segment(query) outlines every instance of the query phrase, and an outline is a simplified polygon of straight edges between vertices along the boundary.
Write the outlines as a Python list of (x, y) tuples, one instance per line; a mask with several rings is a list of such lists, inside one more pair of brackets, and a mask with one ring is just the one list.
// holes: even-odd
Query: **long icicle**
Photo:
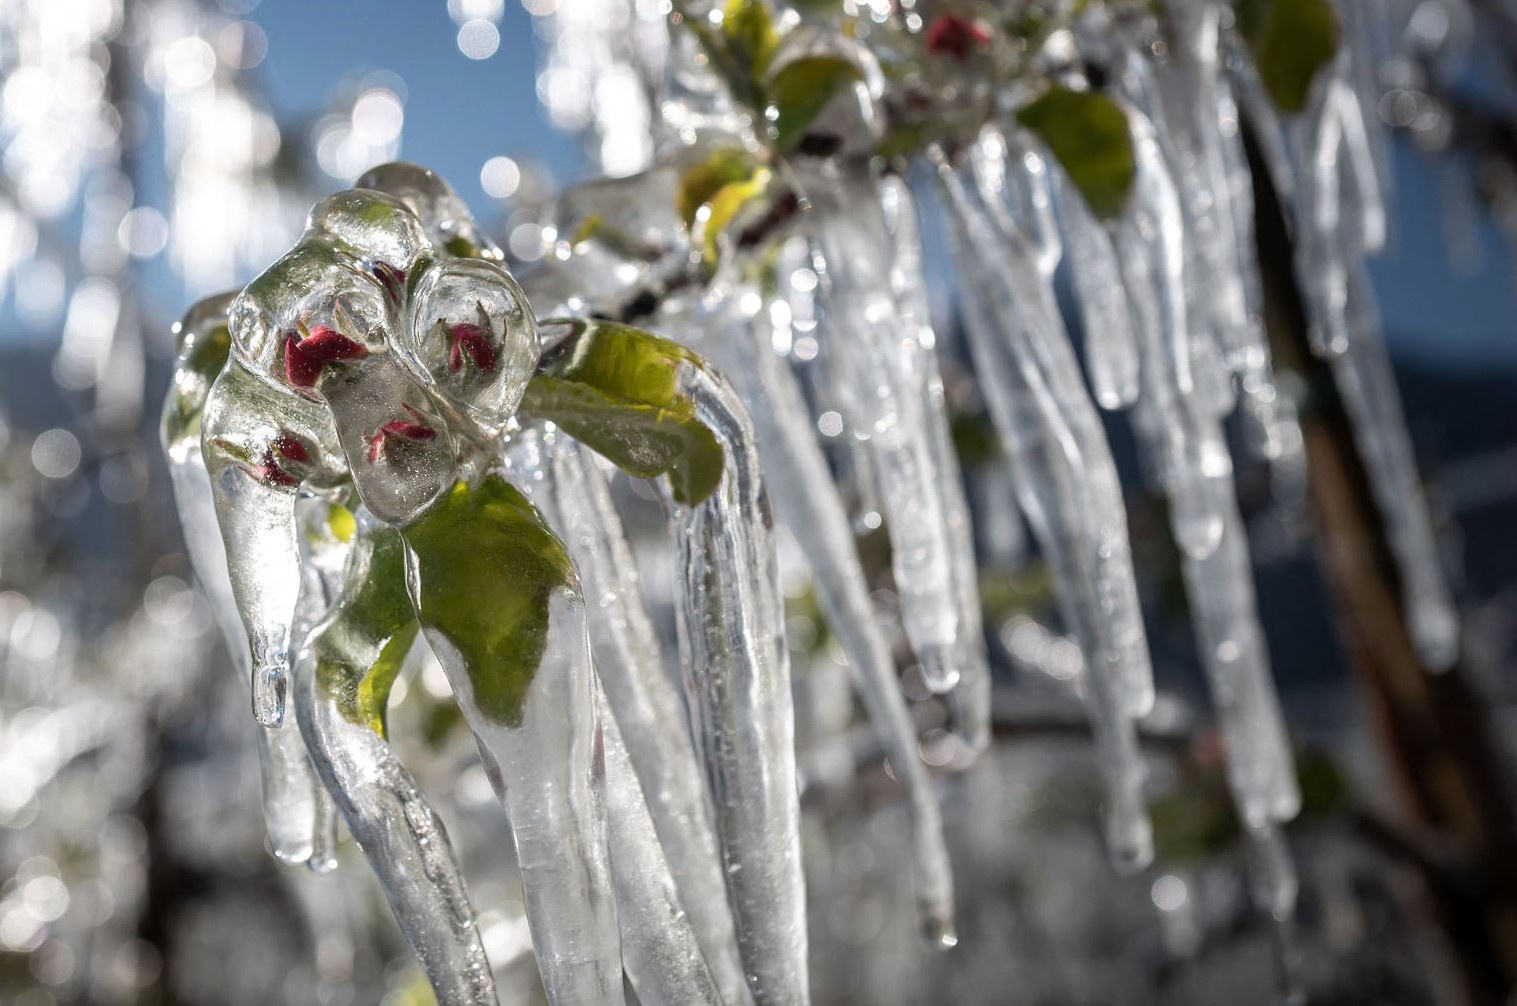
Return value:
[[(931, 324), (917, 210), (906, 181), (892, 175), (880, 181), (881, 202), (893, 241), (894, 254), (890, 273), (904, 336), (915, 343), (910, 359), (915, 363), (913, 379), (921, 399), (921, 413), (928, 432), (928, 452), (941, 488), (941, 508), (950, 547), (947, 555), (959, 620), (954, 651), (960, 682), (947, 696), (957, 734), (972, 753), (986, 749), (990, 740), (991, 680), (984, 639), (973, 530), (957, 453), (953, 447), (945, 393), (935, 354), (936, 336)], [(1049, 232), (1055, 234), (1046, 192), (1033, 192), (1027, 198), (1042, 209), (1035, 214)]]
[[(686, 1001), (696, 994), (694, 966), (668, 947), (686, 939), (680, 929), (693, 927), (702, 969), (709, 966), (723, 1001), (735, 1004), (749, 1000), (726, 894), (715, 836), (681, 698), (665, 670), (655, 630), (642, 602), (637, 571), (603, 473), (586, 449), (560, 434), (528, 429), (515, 436), (506, 458), (510, 473), (555, 526), (575, 559), (589, 611), (589, 632), (599, 680), (616, 718), (615, 740), (607, 733), (608, 818), (611, 830), (613, 872), (618, 889), (625, 962), (635, 987), (645, 1000)], [(666, 894), (638, 894), (640, 884), (658, 885), (660, 876), (671, 876), (690, 921), (649, 917), (650, 906), (667, 904)], [(667, 988), (655, 995), (660, 974), (683, 971), (693, 984), (685, 992)], [(629, 785), (645, 804), (653, 834), (643, 835), (629, 793), (618, 792)], [(653, 946), (646, 958), (661, 954), (680, 968), (649, 967), (636, 956), (641, 945)], [(621, 847), (627, 841), (659, 843), (660, 848), (623, 853)], [(626, 762), (636, 775), (617, 783), (617, 760)]]
[[(229, 346), (226, 311), (233, 297), (229, 294), (206, 299), (193, 306), (176, 328), (179, 350), (173, 388), (165, 402), (161, 433), (181, 525), (192, 567), (224, 640), (228, 655), (240, 680), (251, 686), (251, 665), (247, 636), (238, 612), (227, 565), (227, 553), (218, 526), (213, 494), (201, 447), (201, 415), (215, 377), (224, 364)], [(265, 823), (270, 847), (277, 859), (290, 863), (325, 863), (321, 850), (332, 844), (329, 798), (315, 775), (297, 729), (290, 722), (277, 727), (257, 725)]]
[(1363, 260), (1376, 234), (1376, 198), (1363, 190), (1374, 174), (1356, 104), (1347, 84), (1336, 76), (1320, 83), (1309, 110), (1293, 126), (1296, 166), (1297, 270), (1310, 307), (1314, 349), (1329, 361), (1352, 428), (1401, 574), (1403, 600), (1417, 652), (1430, 670), (1445, 670), (1458, 658), (1459, 619), (1442, 572), (1434, 533)]
[(731, 324), (710, 344), (714, 355), (748, 403), (777, 518), (798, 541), (811, 568), (822, 613), (847, 656), (855, 686), (906, 794), (911, 817), (914, 875), (924, 934), (932, 945), (949, 946), (955, 944), (952, 876), (937, 798), (929, 772), (919, 756), (917, 727), (900, 688), (889, 644), (874, 614), (848, 516), (831, 480), (826, 461), (814, 433), (796, 376), (771, 348), (773, 315), (756, 317), (752, 325)]
[(714, 434), (723, 451), (723, 479), (713, 494), (697, 506), (682, 505), (667, 486), (664, 493), (684, 591), (676, 615), (691, 714), (707, 773), (739, 943), (755, 1002), (801, 1006), (809, 1001), (806, 918), (799, 841), (799, 803), (795, 772), (794, 723), (788, 659), (768, 500), (760, 473), (751, 422), (731, 387), (702, 367), (684, 367), (679, 380), (695, 406), (696, 418)]
[[(527, 499), (497, 474), (486, 475), (477, 486), (460, 483), (402, 532), (407, 546), (407, 581), (421, 624), (476, 738), (488, 774), (511, 822), (534, 949), (550, 1003), (623, 1003), (621, 952), (606, 833), (600, 727), (583, 603), (568, 555)], [(542, 631), (519, 639), (523, 619)], [(454, 576), (460, 568), (472, 571), (462, 590)], [(533, 653), (527, 665), (522, 651), (530, 642)], [(504, 609), (518, 612), (518, 618), (500, 618)]]
[[(1300, 798), (1256, 605), (1245, 528), (1237, 506), (1230, 457), (1221, 423), (1233, 400), (1222, 355), (1192, 352), (1190, 389), (1184, 388), (1170, 357), (1177, 333), (1194, 332), (1187, 301), (1175, 293), (1203, 281), (1185, 272), (1191, 265), (1176, 254), (1189, 240), (1175, 185), (1149, 124), (1140, 112), (1132, 111), (1138, 176), (1129, 204), (1115, 228), (1115, 239), (1143, 362), (1141, 393), (1132, 411), (1133, 424), (1155, 476), (1169, 496), (1172, 532), (1181, 547), (1181, 561), (1201, 659), (1227, 750), (1226, 770), (1240, 817), (1249, 827), (1259, 828), (1294, 817)], [(1202, 550), (1188, 521), (1208, 521)]]
[[(1144, 771), (1132, 718), (1152, 701), (1151, 673), (1137, 614), (1117, 618), (1115, 606), (1137, 602), (1120, 499), (1095, 499), (1090, 495), (1116, 489), (1115, 470), (1093, 406), (1086, 395), (1046, 280), (1022, 235), (999, 228), (967, 170), (951, 166), (940, 151), (934, 151), (973, 355), (991, 411), (1016, 472), (1019, 500), (1055, 573), (1065, 619), (1086, 653), (1083, 686), (1107, 789), (1106, 831), (1109, 850), (1119, 869), (1139, 869), (1153, 858), (1152, 833), (1143, 798)], [(1137, 625), (1137, 639), (1113, 639), (1112, 627)]]
[(891, 243), (870, 169), (865, 165), (848, 169), (832, 161), (795, 161), (795, 180), (810, 205), (818, 274), (823, 275), (826, 366), (851, 431), (867, 442), (877, 469), (877, 487), (883, 500), (903, 626), (930, 687), (943, 692), (955, 685), (961, 672), (955, 664), (959, 625), (940, 475), (934, 470), (921, 393), (913, 376), (921, 370), (912, 358), (920, 351), (913, 337), (904, 338), (899, 323), (899, 309), (889, 285)]

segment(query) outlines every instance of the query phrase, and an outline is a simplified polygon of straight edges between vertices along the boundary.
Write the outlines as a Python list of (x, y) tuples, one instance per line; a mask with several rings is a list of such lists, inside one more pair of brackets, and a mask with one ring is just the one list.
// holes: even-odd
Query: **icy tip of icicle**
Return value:
[(1153, 863), (1155, 854), (1151, 825), (1145, 817), (1136, 822), (1109, 823), (1107, 829), (1107, 845), (1108, 857), (1114, 871), (1123, 877), (1139, 874)]
[(960, 941), (952, 919), (942, 917), (930, 911), (924, 911), (922, 925), (922, 938), (929, 949), (944, 952), (954, 949)]
[(920, 669), (924, 683), (931, 693), (942, 695), (953, 691), (960, 679), (960, 673), (953, 660), (952, 647), (926, 647), (920, 655)]
[(284, 658), (274, 660), (264, 659), (259, 661), (253, 677), (252, 702), (254, 717), (259, 724), (266, 727), (279, 727), (284, 720), (287, 688), (287, 667)]
[(1422, 662), (1430, 672), (1443, 673), (1451, 669), (1457, 661), (1460, 653), (1460, 627), (1457, 613), (1450, 607), (1443, 604), (1423, 603), (1411, 615), (1410, 628), (1414, 645)]

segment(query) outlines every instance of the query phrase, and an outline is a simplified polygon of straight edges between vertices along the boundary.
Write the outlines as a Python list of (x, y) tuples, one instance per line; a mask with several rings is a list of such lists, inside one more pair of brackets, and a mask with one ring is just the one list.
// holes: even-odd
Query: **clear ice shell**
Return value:
[(429, 168), (405, 162), (391, 162), (369, 169), (354, 184), (354, 188), (375, 190), (400, 200), (418, 219), (435, 252), (440, 250), (461, 257), (473, 256), (498, 262), (504, 259), (502, 251), (478, 226), (464, 202), (444, 179)]
[(504, 269), (491, 262), (475, 259), (446, 259), (428, 264), (409, 295), (406, 321), (395, 344), (414, 366), (428, 377), (432, 388), (487, 429), (499, 430), (511, 419), (539, 360), (536, 322), (521, 287)]
[[(390, 639), (369, 639), (344, 619), (344, 602), (364, 587), (380, 536), (396, 533), (379, 525), (359, 535), (344, 575), (345, 583), (325, 620), (313, 629), (304, 648), (296, 686), (297, 715), (306, 744), (348, 827), (379, 879), (403, 933), (417, 955), (441, 1003), (493, 1006), (497, 1001), (492, 974), (480, 938), (474, 913), (444, 826), (386, 740), (364, 723), (348, 719), (330, 679), (317, 672), (317, 658), (342, 662), (352, 674), (360, 675), (375, 663)], [(400, 549), (398, 540), (387, 547)]]

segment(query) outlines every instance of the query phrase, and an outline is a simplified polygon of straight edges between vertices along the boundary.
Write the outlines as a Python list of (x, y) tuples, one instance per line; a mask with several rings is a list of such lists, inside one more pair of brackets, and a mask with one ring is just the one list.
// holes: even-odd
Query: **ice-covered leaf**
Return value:
[(745, 181), (751, 177), (755, 169), (755, 159), (749, 152), (737, 147), (722, 147), (713, 151), (681, 174), (676, 199), (677, 210), (686, 227), (693, 228), (700, 208), (709, 203), (722, 188), (732, 183)]
[(1312, 83), (1319, 71), (1331, 61), (1337, 49), (1340, 29), (1337, 16), (1329, 0), (1241, 0), (1237, 6), (1238, 25), (1251, 50), (1261, 80), (1274, 103), (1284, 112), (1298, 112), (1305, 108)]
[(830, 56), (816, 56), (796, 60), (782, 67), (774, 76), (768, 87), (768, 116), (772, 124), (772, 135), (776, 147), (782, 151), (795, 147), (839, 89), (859, 79), (861, 73), (854, 64), (844, 59)]
[(469, 675), (474, 704), (484, 716), (510, 727), (521, 722), (523, 701), (540, 663), (548, 640), (550, 595), (557, 589), (576, 586), (576, 578), (568, 553), (524, 496), (501, 477), (489, 475), (477, 487), (461, 482), (402, 531), (408, 551), (407, 562), (413, 602), (423, 626), (457, 651)]
[(681, 369), (702, 366), (701, 358), (686, 348), (637, 328), (612, 322), (544, 322), (545, 331), (561, 323), (576, 329), (557, 349), (548, 349), (522, 400), (522, 411), (552, 422), (632, 475), (645, 478), (668, 475), (676, 500), (693, 505), (705, 500), (721, 481), (724, 452), (710, 429), (697, 417), (694, 403), (680, 382)]
[[(343, 593), (323, 620), (311, 633), (317, 683), (332, 697), (343, 716), (351, 722), (360, 723), (382, 737), (386, 735), (386, 710), (391, 688), (416, 635), (417, 621), (405, 586), (404, 550), (398, 533), (386, 526), (379, 526), (359, 538), (345, 568)], [(334, 516), (340, 509), (351, 525), (352, 517), (344, 508), (333, 508)], [(333, 532), (341, 536), (336, 520), (332, 521)]]
[(740, 65), (746, 67), (753, 78), (758, 80), (767, 68), (777, 46), (779, 37), (770, 8), (764, 0), (726, 0), (722, 30), (730, 51)]
[(1098, 93), (1054, 87), (1017, 112), (1018, 121), (1039, 136), (1062, 166), (1093, 212), (1102, 217), (1112, 217), (1120, 212), (1133, 185), (1136, 172), (1133, 141), (1127, 119), (1120, 106), (1110, 98)]

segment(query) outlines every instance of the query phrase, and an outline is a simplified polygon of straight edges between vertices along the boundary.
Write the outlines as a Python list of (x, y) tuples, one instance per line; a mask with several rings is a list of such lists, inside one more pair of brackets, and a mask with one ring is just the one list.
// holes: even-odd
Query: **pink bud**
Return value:
[(402, 408), (410, 415), (410, 420), (392, 420), (384, 423), (369, 441), (368, 458), (369, 464), (375, 464), (385, 452), (391, 439), (398, 437), (409, 442), (422, 442), (435, 439), (437, 435), (436, 430), (426, 424), (424, 417), (409, 405), (402, 403)]
[(944, 13), (935, 19), (926, 32), (925, 43), (928, 52), (934, 55), (948, 54), (961, 62), (967, 59), (973, 47), (983, 47), (989, 43), (991, 36), (987, 28), (974, 19), (950, 13)]
[(465, 352), (479, 370), (492, 374), (497, 364), (496, 352), (491, 342), (491, 333), (486, 329), (471, 323), (460, 323), (451, 326), (450, 331), (453, 340), (449, 360), (450, 370), (455, 372), (460, 370)]

